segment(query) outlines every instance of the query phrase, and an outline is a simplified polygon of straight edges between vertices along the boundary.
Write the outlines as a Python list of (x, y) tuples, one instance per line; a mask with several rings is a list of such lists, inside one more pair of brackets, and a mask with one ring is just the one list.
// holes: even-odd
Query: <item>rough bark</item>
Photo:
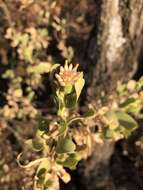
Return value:
[[(96, 8), (96, 14), (95, 25), (88, 40), (87, 51), (85, 55), (87, 63), (85, 63), (85, 70), (89, 73), (87, 73), (90, 78), (89, 83), (91, 83), (87, 92), (89, 99), (96, 103), (96, 100), (101, 97), (101, 92), (104, 91), (107, 95), (114, 92), (113, 91), (118, 80), (124, 81), (128, 80), (133, 77), (137, 69), (138, 65), (138, 57), (141, 50), (143, 39), (143, 0), (95, 0)], [(96, 148), (92, 156), (86, 163), (84, 169), (84, 184), (86, 188), (91, 190), (100, 189), (106, 189), (106, 182), (109, 181), (108, 164), (114, 148), (114, 143), (109, 142), (105, 142), (103, 146)]]
[(118, 80), (127, 80), (133, 76), (136, 71), (137, 67), (137, 61), (138, 55), (141, 49), (143, 38), (142, 32), (143, 26), (143, 4), (142, 0), (95, 0), (96, 6), (96, 10), (95, 26), (91, 32), (88, 43), (87, 51), (85, 56), (89, 63), (86, 67), (85, 63), (85, 70), (88, 70), (92, 78), (90, 82), (92, 83), (89, 88), (88, 93), (90, 99), (98, 96), (103, 89), (108, 92), (114, 89), (115, 85)]

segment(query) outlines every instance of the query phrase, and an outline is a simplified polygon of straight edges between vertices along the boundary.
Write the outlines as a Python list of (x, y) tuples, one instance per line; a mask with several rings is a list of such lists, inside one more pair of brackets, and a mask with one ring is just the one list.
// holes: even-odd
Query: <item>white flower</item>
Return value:
[(77, 80), (79, 79), (80, 73), (81, 72), (77, 72), (78, 64), (77, 64), (74, 68), (72, 64), (68, 65), (67, 61), (64, 66), (65, 67), (61, 66), (60, 69), (60, 70), (59, 74), (55, 74), (55, 76), (61, 86), (63, 86), (74, 85)]

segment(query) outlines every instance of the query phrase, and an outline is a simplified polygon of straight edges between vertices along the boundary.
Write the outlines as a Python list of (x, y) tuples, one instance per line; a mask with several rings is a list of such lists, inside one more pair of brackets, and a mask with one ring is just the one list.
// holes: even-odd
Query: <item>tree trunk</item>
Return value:
[[(128, 80), (133, 77), (137, 70), (138, 66), (138, 57), (141, 50), (143, 39), (143, 0), (95, 0), (96, 8), (96, 14), (95, 25), (88, 40), (87, 49), (85, 56), (85, 66), (84, 68), (87, 73), (90, 85), (87, 92), (87, 99), (94, 102), (101, 97), (101, 92), (104, 91), (108, 95), (114, 91), (116, 85), (118, 80), (123, 81)], [(114, 148), (114, 143), (106, 141), (104, 145), (96, 148), (91, 158), (89, 158), (84, 166), (84, 172), (82, 169), (82, 172), (84, 175), (83, 181), (86, 188), (91, 190), (100, 189), (106, 189), (106, 185), (105, 181), (109, 181), (108, 164)]]

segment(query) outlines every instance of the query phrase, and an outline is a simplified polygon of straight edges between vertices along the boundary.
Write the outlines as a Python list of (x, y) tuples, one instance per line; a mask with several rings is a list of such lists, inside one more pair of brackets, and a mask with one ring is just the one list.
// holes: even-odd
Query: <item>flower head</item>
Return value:
[(81, 73), (82, 72), (77, 72), (78, 64), (74, 67), (73, 66), (71, 63), (69, 66), (66, 60), (64, 67), (62, 66), (61, 65), (59, 74), (55, 74), (55, 76), (57, 79), (60, 85), (64, 87), (64, 86), (73, 85), (74, 85), (79, 78), (79, 77)]

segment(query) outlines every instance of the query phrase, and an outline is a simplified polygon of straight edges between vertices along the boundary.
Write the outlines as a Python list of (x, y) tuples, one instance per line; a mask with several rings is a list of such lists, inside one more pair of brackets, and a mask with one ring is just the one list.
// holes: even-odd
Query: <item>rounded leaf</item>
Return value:
[(60, 140), (57, 145), (56, 150), (56, 151), (58, 154), (67, 153), (73, 153), (75, 151), (76, 147), (74, 143), (71, 139), (67, 138)]
[(50, 162), (48, 159), (46, 159), (42, 161), (39, 166), (37, 170), (36, 174), (38, 178), (43, 177), (41, 176), (45, 175), (46, 172), (50, 171), (51, 167)]
[(61, 160), (57, 161), (57, 163), (63, 165), (61, 166), (66, 167), (72, 169), (76, 169), (76, 166), (81, 158), (81, 156), (77, 153), (73, 154), (69, 155), (69, 156), (64, 162), (60, 162), (60, 161)]
[(138, 125), (136, 121), (129, 115), (126, 113), (121, 111), (117, 111), (116, 114), (118, 121), (120, 125), (120, 127), (122, 127), (126, 129), (127, 130), (131, 130), (131, 131), (136, 128), (138, 127)]
[(30, 139), (25, 142), (29, 147), (31, 150), (32, 148), (32, 150), (37, 152), (42, 150), (43, 148), (43, 143), (40, 139), (36, 138), (34, 139)]

